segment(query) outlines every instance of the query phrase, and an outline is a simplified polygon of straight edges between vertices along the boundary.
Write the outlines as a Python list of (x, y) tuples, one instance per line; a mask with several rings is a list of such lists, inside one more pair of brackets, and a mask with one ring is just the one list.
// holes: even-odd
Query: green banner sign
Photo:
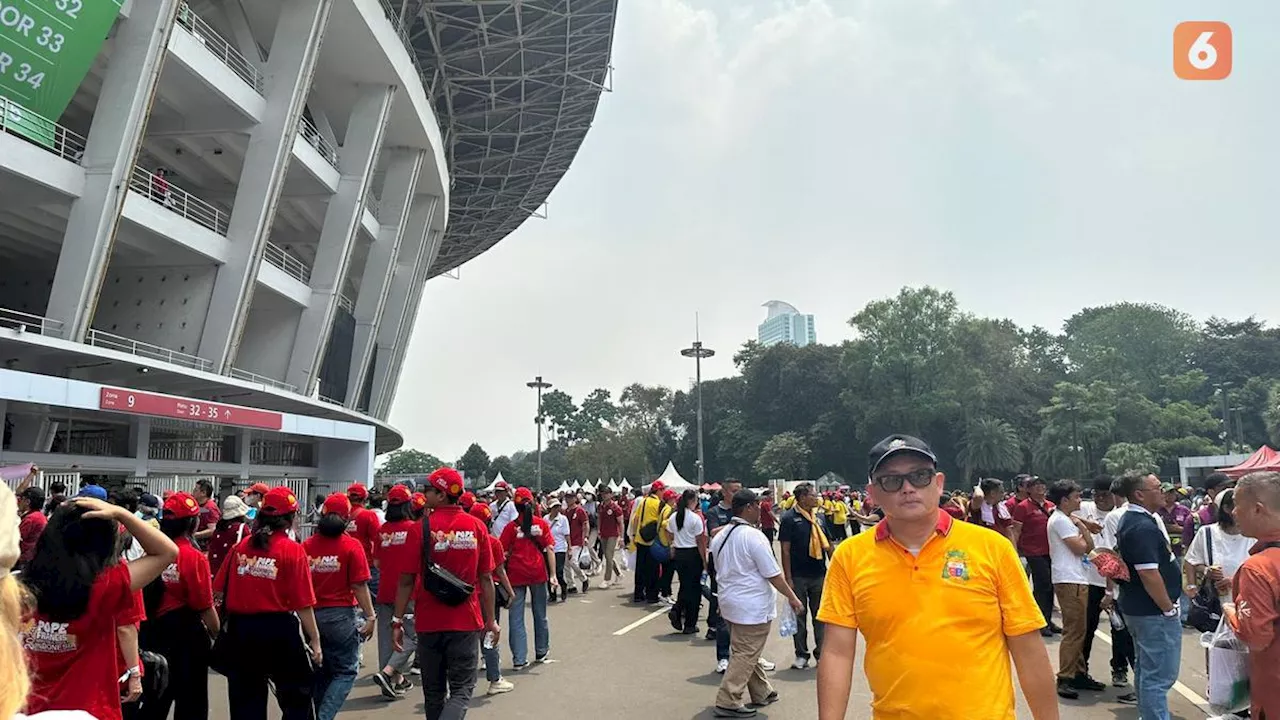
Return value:
[(25, 110), (24, 121), (15, 123), (11, 116), (5, 127), (42, 143), (48, 133), (27, 133), (22, 130), (32, 128), (32, 113), (47, 121), (56, 121), (63, 113), (90, 69), (120, 11), (123, 0), (0, 0), (0, 95)]

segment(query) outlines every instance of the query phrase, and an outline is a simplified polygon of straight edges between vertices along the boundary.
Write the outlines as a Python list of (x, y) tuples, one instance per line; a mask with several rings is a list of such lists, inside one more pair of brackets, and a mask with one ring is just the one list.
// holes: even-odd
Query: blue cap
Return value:
[(104, 501), (108, 499), (107, 491), (102, 486), (91, 484), (80, 489), (75, 497), (86, 497)]

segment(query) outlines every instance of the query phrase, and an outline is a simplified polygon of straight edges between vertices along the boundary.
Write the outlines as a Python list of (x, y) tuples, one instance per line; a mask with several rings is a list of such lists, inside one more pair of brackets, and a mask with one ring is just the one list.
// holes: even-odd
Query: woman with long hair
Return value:
[(194, 545), (193, 537), (201, 508), (191, 495), (178, 491), (165, 500), (159, 518), (159, 530), (179, 548), (177, 558), (144, 591), (147, 620), (141, 625), (139, 639), (142, 648), (166, 657), (171, 677), (163, 693), (142, 705), (137, 716), (142, 720), (166, 720), (173, 705), (175, 720), (206, 720), (208, 716), (208, 655), (211, 641), (219, 631), (219, 620), (214, 609), (209, 560)]
[(313, 716), (312, 686), (313, 668), (322, 665), (323, 656), (313, 608), (316, 603), (308, 557), (300, 544), (288, 537), (299, 507), (295, 496), (287, 487), (277, 487), (265, 494), (252, 527), (252, 533), (231, 550), (214, 580), (213, 590), (223, 602), (227, 652), (236, 658), (228, 669), (227, 682), (230, 720), (261, 720), (266, 717), (269, 681), (273, 684), (283, 720), (310, 720)]
[[(546, 521), (551, 529), (551, 535), (553, 542), (553, 553), (554, 563), (549, 566), (549, 570), (553, 570), (556, 583), (559, 588), (559, 602), (565, 602), (570, 589), (565, 580), (565, 567), (567, 556), (569, 538), (571, 531), (568, 518), (563, 514), (561, 501), (557, 498), (553, 498), (547, 506)], [(557, 591), (549, 586), (550, 596), (550, 601), (554, 603), (557, 599)]]
[[(128, 510), (93, 498), (78, 497), (56, 508), (22, 576), (36, 602), (22, 637), (33, 680), (27, 699), (27, 709), (33, 713), (54, 710), (84, 710), (99, 720), (120, 720), (122, 716), (119, 649), (116, 640), (117, 620), (135, 612), (135, 593), (157, 578), (179, 554), (174, 542)], [(139, 542), (144, 555), (130, 562), (122, 563), (117, 545), (121, 528)], [(126, 668), (129, 679), (141, 676), (137, 665)]]
[(1256, 539), (1244, 536), (1235, 521), (1235, 510), (1234, 489), (1226, 489), (1217, 496), (1216, 522), (1199, 527), (1184, 558), (1185, 591), (1192, 597), (1198, 592), (1200, 584), (1206, 579), (1213, 583), (1223, 601), (1230, 599), (1234, 574), (1248, 557)]
[(677, 510), (667, 521), (667, 530), (672, 537), (672, 561), (666, 566), (673, 567), (678, 575), (680, 584), (678, 599), (668, 615), (673, 627), (682, 634), (690, 635), (698, 633), (697, 624), (702, 597), (701, 588), (701, 576), (706, 566), (707, 544), (705, 522), (698, 512), (699, 502), (697, 489), (690, 488), (683, 491), (677, 503)]
[[(310, 563), (312, 583), (316, 594), (315, 621), (320, 635), (324, 663), (317, 669), (314, 687), (314, 698), (318, 720), (333, 720), (345, 702), (357, 677), (360, 642), (372, 636), (376, 620), (368, 585), (370, 573), (361, 542), (346, 534), (347, 519), (353, 507), (345, 494), (333, 493), (326, 499), (315, 533), (302, 544)], [(365, 622), (357, 629), (355, 610), (358, 604)]]
[(505, 551), (508, 577), (514, 593), (509, 610), (510, 646), (513, 656), (513, 667), (517, 671), (527, 667), (528, 640), (525, 622), (525, 602), (531, 598), (534, 625), (535, 663), (545, 663), (548, 659), (550, 638), (547, 616), (548, 583), (553, 591), (559, 587), (557, 580), (548, 573), (548, 567), (554, 567), (555, 560), (551, 528), (547, 521), (537, 515), (533, 494), (526, 488), (521, 487), (514, 493), (518, 519), (504, 527), (500, 540)]

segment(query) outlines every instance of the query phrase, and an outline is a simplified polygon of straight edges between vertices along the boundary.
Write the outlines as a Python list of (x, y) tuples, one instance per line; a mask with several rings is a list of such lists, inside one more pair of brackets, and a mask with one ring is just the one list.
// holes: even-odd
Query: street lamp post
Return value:
[(1222, 425), (1223, 431), (1222, 435), (1227, 454), (1232, 454), (1233, 450), (1233, 445), (1231, 435), (1231, 428), (1229, 415), (1227, 391), (1233, 383), (1230, 382), (1214, 383), (1215, 393), (1221, 399)]
[(543, 390), (551, 388), (551, 384), (543, 381), (542, 376), (536, 376), (534, 380), (525, 384), (530, 388), (536, 390), (537, 400), (535, 422), (537, 429), (537, 449), (536, 486), (537, 490), (540, 494), (543, 488), (542, 477), (542, 431), (544, 419), (542, 409), (542, 398)]
[(695, 340), (691, 347), (681, 350), (682, 356), (695, 358), (696, 386), (697, 404), (696, 408), (697, 442), (697, 462), (698, 482), (699, 486), (705, 484), (705, 464), (703, 434), (703, 403), (701, 381), (701, 359), (713, 357), (715, 352), (708, 348), (704, 347), (700, 340)]

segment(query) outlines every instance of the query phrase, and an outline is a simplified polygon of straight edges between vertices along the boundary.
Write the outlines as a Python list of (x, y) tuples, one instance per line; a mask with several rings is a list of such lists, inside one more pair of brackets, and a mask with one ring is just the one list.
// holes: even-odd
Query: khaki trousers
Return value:
[(1053, 586), (1063, 621), (1063, 632), (1059, 650), (1060, 654), (1060, 669), (1057, 677), (1061, 680), (1073, 680), (1079, 675), (1087, 672), (1084, 656), (1084, 648), (1087, 629), (1087, 611), (1089, 586), (1078, 584), (1057, 584)]
[(763, 703), (774, 690), (758, 662), (769, 636), (772, 621), (756, 625), (746, 625), (731, 623), (726, 620), (725, 624), (729, 627), (731, 634), (729, 665), (723, 677), (716, 699), (716, 706), (727, 708), (742, 707), (746, 702)]

